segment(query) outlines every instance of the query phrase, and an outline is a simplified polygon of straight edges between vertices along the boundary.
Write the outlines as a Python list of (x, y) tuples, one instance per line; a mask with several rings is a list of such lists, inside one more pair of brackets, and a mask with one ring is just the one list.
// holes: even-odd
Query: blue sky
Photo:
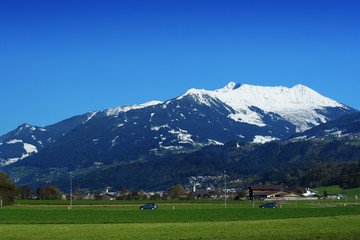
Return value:
[(292, 87), (297, 84), (303, 84), (326, 96), (360, 110), (359, 92), (360, 88), (360, 3), (356, 1), (178, 1), (64, 1), (0, 1), (0, 112), (0, 136), (24, 123), (40, 126), (52, 124), (72, 116), (95, 110), (102, 110), (122, 105), (139, 104), (153, 100), (165, 101), (180, 95), (190, 88), (201, 88), (211, 90), (221, 88), (231, 81), (257, 85)]

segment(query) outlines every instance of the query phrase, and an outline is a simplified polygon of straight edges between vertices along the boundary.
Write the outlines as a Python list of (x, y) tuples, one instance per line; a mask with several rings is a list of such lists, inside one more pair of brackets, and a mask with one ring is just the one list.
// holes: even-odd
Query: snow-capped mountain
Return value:
[(94, 167), (126, 161), (136, 161), (150, 154), (164, 154), (169, 151), (192, 151), (206, 145), (213, 144), (222, 144), (232, 139), (240, 141), (257, 142), (264, 142), (279, 139), (285, 139), (297, 132), (303, 131), (356, 110), (325, 97), (302, 85), (298, 85), (292, 88), (255, 86), (230, 82), (226, 87), (212, 91), (200, 89), (191, 89), (179, 97), (163, 102), (154, 101), (139, 105), (133, 105), (86, 113), (43, 128), (32, 126), (25, 124), (0, 138), (0, 164), (7, 166), (11, 165), (18, 166), (22, 165), (47, 167)]
[[(196, 100), (201, 104), (210, 105), (209, 99), (217, 99), (229, 106), (229, 117), (236, 121), (252, 124), (262, 127), (267, 126), (263, 119), (264, 115), (273, 113), (278, 115), (295, 125), (298, 132), (304, 131), (321, 123), (327, 122), (330, 119), (325, 116), (326, 108), (341, 108), (345, 110), (350, 110), (350, 108), (340, 103), (325, 97), (305, 86), (301, 85), (297, 85), (292, 88), (280, 87), (269, 87), (255, 86), (243, 84), (237, 84), (230, 82), (227, 86), (219, 90), (211, 91), (192, 89), (177, 99), (180, 99), (187, 95), (193, 95)], [(260, 113), (253, 110), (254, 106), (264, 112)]]

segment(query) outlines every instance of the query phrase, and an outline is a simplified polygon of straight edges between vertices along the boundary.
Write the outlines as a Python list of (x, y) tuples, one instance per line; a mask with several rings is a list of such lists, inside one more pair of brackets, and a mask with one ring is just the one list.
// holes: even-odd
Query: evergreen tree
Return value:
[(328, 194), (326, 190), (323, 192), (324, 199), (325, 198), (329, 197), (328, 196)]

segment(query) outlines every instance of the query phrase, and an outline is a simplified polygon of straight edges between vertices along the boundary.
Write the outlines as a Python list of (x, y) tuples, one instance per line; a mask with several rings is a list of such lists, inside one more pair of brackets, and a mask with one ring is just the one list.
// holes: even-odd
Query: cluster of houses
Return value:
[[(300, 200), (298, 199), (306, 200), (304, 199), (313, 200), (318, 199), (323, 197), (316, 191), (308, 188), (298, 187), (287, 187), (281, 184), (279, 185), (273, 185), (267, 184), (265, 185), (249, 185), (247, 189), (243, 190), (243, 196), (239, 198), (239, 190), (231, 189), (223, 189), (220, 191), (213, 189), (198, 189), (194, 188), (189, 190), (193, 193), (194, 199), (220, 199), (225, 197), (229, 199), (234, 199), (265, 200)], [(108, 187), (107, 190), (100, 194), (102, 200), (113, 200), (117, 199), (120, 193), (116, 192), (110, 192)], [(157, 195), (160, 197), (166, 196), (166, 191), (160, 191), (156, 192), (145, 192), (149, 199), (152, 196)], [(338, 199), (342, 197), (337, 195), (328, 195), (327, 198), (332, 199)], [(94, 199), (93, 195), (88, 194), (84, 199)]]
[[(101, 193), (97, 195), (92, 192), (92, 194), (88, 192), (83, 198), (85, 200), (95, 200), (95, 199), (100, 200), (115, 200), (120, 198), (118, 197), (122, 195), (121, 194), (120, 192), (116, 192), (110, 191), (110, 187), (106, 187), (104, 192)], [(152, 196), (158, 195), (158, 196), (162, 197), (164, 193), (164, 191), (152, 191), (148, 192), (144, 192), (142, 193), (148, 197), (146, 198), (150, 198)], [(130, 192), (125, 195), (131, 194)], [(100, 197), (97, 199), (97, 196)]]
[(248, 188), (248, 195), (251, 200), (255, 199), (264, 200), (286, 200), (307, 199), (317, 199), (321, 198), (317, 191), (308, 188), (298, 187), (286, 187), (281, 184), (279, 185), (250, 185)]
[[(358, 134), (345, 134), (345, 135), (340, 132), (342, 131), (334, 133), (334, 136), (335, 134), (337, 138), (341, 138), (344, 139), (344, 138), (349, 141), (358, 141), (360, 139), (360, 135)], [(317, 139), (321, 140), (332, 139), (332, 136), (328, 137), (321, 137)], [(350, 144), (350, 142), (346, 142), (346, 144)]]
[[(190, 191), (191, 191), (194, 193), (195, 193), (197, 188), (199, 189), (214, 190), (215, 188), (213, 184), (211, 182), (218, 180), (220, 180), (224, 177), (222, 176), (190, 176), (192, 177), (188, 177), (188, 180), (189, 184), (185, 185), (185, 190)], [(204, 185), (204, 183), (208, 183), (206, 188), (202, 185)]]
[[(209, 199), (224, 198), (224, 197), (232, 199), (245, 199), (276, 200), (283, 199), (287, 200), (298, 199), (318, 199), (322, 197), (317, 192), (313, 190), (308, 188), (298, 187), (287, 187), (282, 184), (278, 185), (272, 185), (268, 184), (264, 185), (251, 185), (246, 189), (244, 191), (243, 195), (239, 198), (239, 189), (233, 188), (222, 189), (221, 191), (217, 191), (215, 187), (210, 182), (218, 180), (222, 181), (224, 177), (223, 175), (221, 176), (193, 176), (188, 178), (189, 182), (189, 186), (186, 186), (186, 190), (193, 192), (195, 199), (204, 198)], [(242, 180), (232, 180), (234, 181), (229, 181), (229, 183), (240, 183)]]
[(235, 191), (235, 189), (225, 189), (225, 191), (218, 192), (214, 190), (197, 189), (194, 193), (194, 198), (198, 199), (202, 198), (211, 199), (224, 198), (225, 194), (227, 199), (233, 199), (268, 200), (291, 200), (304, 199), (313, 200), (317, 199), (322, 198), (316, 191), (308, 188), (296, 187), (290, 188), (283, 185), (250, 185), (244, 192), (244, 196), (239, 197), (239, 191)]
[[(190, 191), (191, 191), (197, 196), (211, 196), (208, 198), (214, 198), (218, 197), (221, 193), (214, 194), (214, 192), (218, 187), (219, 189), (219, 182), (223, 183), (224, 181), (224, 175), (219, 175), (221, 176), (192, 176), (188, 178), (188, 184), (185, 185), (185, 190)], [(238, 185), (242, 182), (239, 178), (234, 180), (229, 180), (228, 182), (229, 186), (233, 186)], [(227, 188), (225, 192), (229, 192), (236, 193), (237, 189), (233, 187), (234, 188)]]

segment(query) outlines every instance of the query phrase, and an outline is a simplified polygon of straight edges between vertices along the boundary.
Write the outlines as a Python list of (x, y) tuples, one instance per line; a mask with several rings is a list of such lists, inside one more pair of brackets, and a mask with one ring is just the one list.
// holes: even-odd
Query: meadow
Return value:
[(356, 194), (359, 198), (360, 196), (360, 188), (347, 189), (345, 190), (341, 189), (338, 185), (333, 185), (335, 186), (330, 186), (315, 188), (314, 190), (318, 191), (319, 194), (323, 195), (324, 191), (326, 191), (328, 195), (329, 194), (342, 194), (346, 196), (349, 200), (353, 200)]
[(353, 204), (343, 205), (342, 201), (322, 201), (307, 201), (289, 202), (276, 209), (261, 209), (257, 206), (261, 203), (257, 201), (254, 207), (250, 201), (230, 201), (225, 209), (223, 202), (219, 201), (191, 201), (187, 202), (175, 201), (160, 201), (158, 210), (138, 210), (142, 202), (126, 201), (111, 201), (111, 205), (101, 201), (89, 201), (90, 205), (83, 201), (75, 201), (72, 210), (68, 210), (68, 206), (66, 201), (56, 204), (52, 201), (40, 201), (39, 206), (30, 202), (18, 202), (13, 206), (0, 208), (0, 233), (1, 239), (149, 239), (270, 239), (360, 239), (360, 206)]

